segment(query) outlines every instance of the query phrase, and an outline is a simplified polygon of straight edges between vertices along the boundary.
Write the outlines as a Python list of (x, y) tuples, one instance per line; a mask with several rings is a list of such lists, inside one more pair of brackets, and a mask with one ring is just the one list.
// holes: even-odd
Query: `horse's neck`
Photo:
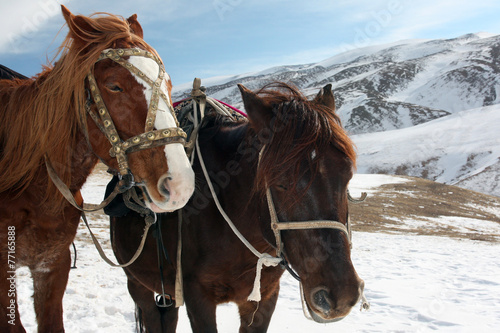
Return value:
[[(211, 139), (209, 139), (213, 147), (214, 152), (222, 166), (227, 167), (228, 164), (238, 164), (238, 168), (247, 168), (246, 164), (252, 160), (253, 158), (251, 151), (256, 149), (247, 141), (248, 124), (243, 124), (243, 125), (232, 127), (224, 127)], [(249, 154), (250, 152), (250, 156), (246, 156)]]
[[(204, 132), (200, 130), (200, 141), (203, 141), (201, 151), (213, 186), (219, 189), (216, 194), (226, 214), (228, 214), (235, 226), (258, 251), (271, 253), (272, 247), (265, 239), (272, 239), (273, 235), (269, 225), (269, 235), (263, 234), (265, 228), (260, 225), (263, 214), (268, 210), (264, 199), (253, 192), (253, 188), (258, 160), (260, 146), (256, 144), (248, 130), (247, 125), (222, 128), (216, 135), (203, 137)], [(219, 218), (219, 222), (227, 226), (214, 202), (212, 208)], [(196, 189), (206, 195), (206, 190), (203, 185)], [(251, 256), (252, 261), (257, 259)]]
[[(66, 147), (60, 147), (60, 149), (66, 149), (71, 152), (70, 156), (71, 174), (71, 178), (69, 186), (70, 189), (75, 192), (81, 189), (81, 188), (97, 163), (98, 159), (91, 149), (83, 132), (84, 129), (78, 128), (73, 141), (71, 142), (66, 142)], [(51, 73), (54, 69), (48, 68), (35, 80), (41, 81), (45, 80)], [(68, 113), (72, 113), (76, 115), (75, 111), (69, 108)]]
[(79, 133), (76, 142), (76, 147), (71, 148), (76, 152), (71, 156), (72, 174), (70, 188), (72, 191), (76, 191), (80, 189), (83, 185), (97, 163), (98, 162), (98, 158), (90, 148), (83, 134), (84, 133)]
[(248, 124), (234, 127), (224, 127), (213, 137), (206, 138), (205, 149), (202, 147), (202, 153), (206, 160), (209, 159), (209, 165), (207, 165), (210, 174), (215, 176), (221, 183), (223, 178), (230, 178), (233, 184), (239, 184), (235, 187), (242, 190), (237, 193), (230, 193), (227, 195), (237, 197), (237, 202), (246, 204), (252, 197), (253, 182), (255, 178), (256, 169), (258, 157), (258, 149), (248, 137)]

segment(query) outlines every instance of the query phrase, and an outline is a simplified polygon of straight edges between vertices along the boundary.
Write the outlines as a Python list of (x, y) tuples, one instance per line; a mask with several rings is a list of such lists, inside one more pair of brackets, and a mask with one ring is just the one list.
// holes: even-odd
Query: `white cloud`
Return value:
[[(0, 35), (0, 49), (2, 53), (7, 52), (17, 53), (26, 51), (32, 49), (34, 44), (36, 44), (36, 37), (49, 21), (61, 13), (60, 5), (61, 1), (53, 0), (39, 0), (35, 2), (28, 0), (18, 0), (2, 3), (2, 11), (4, 14), (0, 23), (0, 31), (3, 31)], [(61, 3), (66, 3), (70, 0), (68, 0)]]
[[(53, 40), (64, 22), (60, 13), (59, 3), (63, 2), (73, 13), (87, 15), (96, 12), (108, 12), (126, 17), (136, 13), (145, 31), (146, 40), (163, 53), (170, 63), (187, 68), (196, 67), (207, 74), (219, 75), (230, 72), (235, 73), (264, 69), (270, 66), (315, 62), (325, 59), (345, 50), (406, 39), (449, 37), (467, 32), (488, 31), (495, 33), (500, 32), (500, 20), (491, 20), (483, 24), (482, 17), (500, 11), (500, 0), (379, 0), (312, 0), (308, 1), (284, 0), (146, 0), (142, 2), (135, 0), (110, 1), (94, 0), (79, 1), (69, 0), (1, 0), (3, 19), (0, 23), (0, 54), (13, 53), (45, 54), (49, 50), (54, 49), (60, 44)], [(463, 31), (463, 22), (473, 22), (469, 27), (474, 31)], [(490, 30), (496, 23), (499, 31)], [(198, 58), (185, 56), (195, 54)], [(449, 35), (442, 35), (445, 29)], [(59, 35), (65, 35), (64, 29)], [(218, 56), (223, 51), (225, 56)]]
[[(217, 15), (212, 1), (152, 0), (146, 0), (142, 2), (135, 0), (112, 1), (92, 0), (83, 1), (61, 0), (16, 0), (14, 1), (2, 1), (2, 19), (0, 23), (0, 53), (19, 53), (36, 52), (42, 47), (39, 43), (50, 43), (57, 34), (59, 30), (65, 23), (62, 17), (60, 5), (65, 4), (71, 12), (75, 14), (89, 15), (98, 12), (107, 12), (128, 17), (133, 14), (138, 14), (139, 22), (144, 25), (151, 24), (157, 24), (152, 29), (166, 31), (165, 23), (181, 20), (192, 20), (194, 26), (204, 14)], [(39, 41), (40, 35), (44, 35), (45, 41)], [(45, 35), (45, 30), (49, 34), (50, 36)]]
[[(481, 26), (481, 17), (490, 12), (500, 11), (500, 3), (496, 0), (477, 0), (473, 1), (467, 0), (422, 0), (418, 2), (407, 0), (395, 0), (401, 2), (401, 13), (393, 17), (393, 22), (390, 23), (387, 36), (393, 40), (412, 38), (417, 38), (430, 31), (440, 32), (445, 28), (455, 30), (459, 29), (464, 22), (474, 23)], [(471, 33), (477, 31), (467, 31)]]

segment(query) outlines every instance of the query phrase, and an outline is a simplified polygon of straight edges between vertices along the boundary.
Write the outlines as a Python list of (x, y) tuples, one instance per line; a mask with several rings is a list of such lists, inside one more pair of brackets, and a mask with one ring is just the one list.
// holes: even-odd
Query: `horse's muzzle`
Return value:
[(350, 295), (345, 295), (340, 298), (335, 298), (329, 290), (325, 287), (321, 287), (313, 289), (310, 295), (311, 302), (307, 306), (312, 319), (317, 322), (322, 323), (327, 323), (339, 321), (346, 317), (359, 300), (360, 299), (364, 289), (364, 281), (360, 279), (358, 286), (358, 290)]

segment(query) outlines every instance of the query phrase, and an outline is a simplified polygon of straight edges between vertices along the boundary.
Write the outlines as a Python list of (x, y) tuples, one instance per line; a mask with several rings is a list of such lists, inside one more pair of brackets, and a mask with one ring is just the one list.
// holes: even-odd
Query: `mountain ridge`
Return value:
[[(482, 119), (500, 113), (494, 106), (500, 104), (500, 34), (477, 33), (463, 35), (455, 38), (426, 40), (408, 40), (347, 51), (316, 63), (297, 65), (278, 66), (257, 72), (208, 79), (201, 82), (206, 86), (208, 95), (240, 108), (242, 103), (236, 84), (241, 83), (250, 89), (257, 90), (269, 82), (282, 81), (292, 83), (308, 96), (313, 96), (326, 84), (332, 83), (338, 112), (344, 126), (358, 146), (359, 164), (361, 172), (376, 173), (383, 172), (421, 177), (500, 196), (500, 178), (494, 173), (500, 169), (500, 152), (495, 149), (484, 150), (485, 143), (479, 142), (462, 150), (444, 163), (443, 154), (451, 153), (448, 148), (463, 144), (456, 131), (478, 133), (473, 127), (488, 128), (500, 120)], [(457, 139), (456, 143), (434, 140), (417, 161), (409, 162), (402, 157), (410, 153), (408, 140), (402, 140), (418, 126), (441, 119), (451, 119), (433, 127), (432, 132), (415, 136), (425, 141), (426, 137), (443, 138), (444, 133)], [(380, 152), (376, 160), (366, 152), (375, 149), (385, 136), (395, 136), (386, 148), (392, 145), (399, 147), (398, 157)], [(190, 93), (190, 86), (186, 84), (174, 88), (173, 100), (185, 97)], [(466, 110), (475, 110), (470, 126), (466, 123), (457, 125)], [(493, 140), (500, 136), (493, 131), (488, 131)], [(489, 141), (488, 147), (494, 145)]]

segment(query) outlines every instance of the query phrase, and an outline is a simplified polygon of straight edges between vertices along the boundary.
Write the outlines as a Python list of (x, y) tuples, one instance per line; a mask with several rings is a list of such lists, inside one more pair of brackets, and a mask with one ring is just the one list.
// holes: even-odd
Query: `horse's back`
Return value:
[[(11, 102), (14, 97), (14, 92), (18, 90), (18, 87), (25, 85), (26, 81), (29, 78), (5, 66), (0, 64), (0, 116), (5, 113), (8, 108), (10, 108), (11, 103), (16, 104), (15, 100)], [(3, 147), (2, 143), (2, 139), (0, 136), (0, 147)], [(7, 124), (1, 128), (8, 128), (9, 126)], [(17, 96), (17, 98), (22, 98), (22, 96)], [(2, 119), (2, 124), (6, 123)], [(31, 82), (31, 80), (28, 81)]]
[(27, 77), (5, 66), (0, 64), (0, 80), (3, 79), (10, 79), (8, 80), (17, 79), (27, 79)]

